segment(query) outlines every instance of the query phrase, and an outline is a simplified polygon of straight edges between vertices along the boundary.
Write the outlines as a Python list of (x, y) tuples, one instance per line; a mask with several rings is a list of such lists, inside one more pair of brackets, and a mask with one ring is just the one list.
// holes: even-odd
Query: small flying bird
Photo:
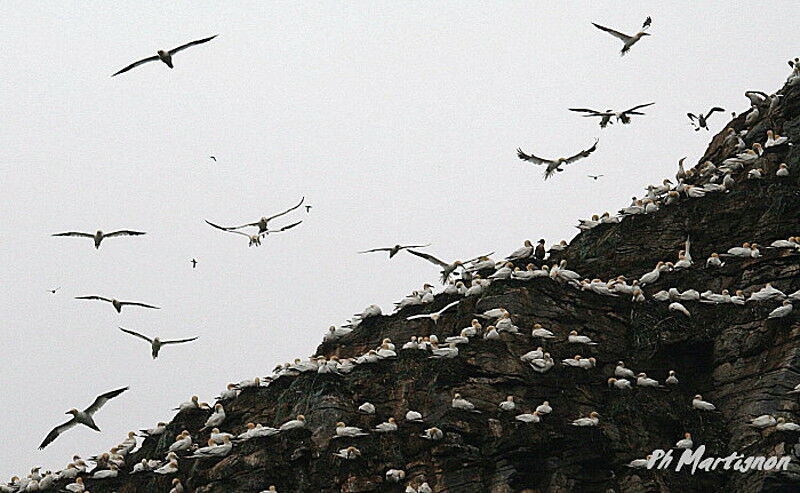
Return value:
[(282, 232), (292, 228), (303, 222), (299, 221), (288, 225), (276, 230), (268, 230), (263, 233), (259, 233), (252, 235), (236, 230), (223, 227), (210, 222), (207, 219), (205, 222), (213, 227), (221, 230), (227, 232), (242, 235), (249, 239), (249, 247), (256, 246), (256, 247), (261, 246), (261, 236), (272, 233)]
[(61, 287), (56, 287), (58, 288), (47, 290), (52, 294), (56, 294), (57, 291), (61, 289)]
[(313, 207), (310, 205), (306, 205), (305, 208), (307, 213), (309, 213), (311, 208)]
[(126, 301), (122, 301), (115, 299), (111, 299), (95, 295), (90, 295), (88, 296), (83, 296), (75, 297), (75, 299), (92, 300), (98, 300), (107, 302), (111, 303), (117, 312), (120, 313), (123, 306), (129, 305), (132, 306), (137, 306), (154, 309), (160, 309), (160, 307), (155, 306), (147, 304), (136, 302)]
[(73, 416), (70, 420), (54, 428), (46, 437), (39, 447), (40, 450), (43, 449), (57, 438), (62, 433), (80, 424), (82, 424), (96, 431), (100, 431), (93, 419), (93, 415), (111, 399), (119, 395), (130, 388), (127, 387), (108, 392), (97, 397), (93, 403), (83, 411), (72, 408), (64, 414), (72, 414)]
[(106, 238), (126, 236), (137, 236), (147, 234), (143, 232), (128, 230), (121, 230), (110, 233), (104, 233), (100, 230), (97, 230), (94, 234), (74, 231), (54, 234), (50, 235), (56, 237), (81, 237), (92, 238), (96, 249), (99, 249), (101, 242)]
[(217, 162), (217, 158), (215, 156), (212, 155), (208, 157), (213, 160), (215, 162)]
[(197, 337), (175, 340), (168, 340), (162, 341), (157, 337), (151, 339), (148, 337), (135, 331), (119, 327), (120, 330), (124, 332), (144, 340), (151, 344), (152, 358), (156, 359), (162, 346), (169, 344), (176, 344), (190, 342), (199, 338)]
[(390, 259), (402, 250), (412, 248), (421, 248), (428, 247), (432, 244), (420, 245), (399, 245), (399, 244), (392, 247), (388, 247), (378, 248), (357, 252), (360, 254), (377, 252), (384, 251), (389, 252), (389, 257)]
[(618, 31), (593, 23), (592, 23), (595, 27), (612, 35), (623, 41), (623, 47), (621, 51), (621, 56), (623, 56), (630, 50), (633, 45), (639, 41), (642, 37), (651, 35), (645, 31), (650, 27), (651, 19), (648, 15), (642, 26), (642, 30), (632, 36), (627, 35)]
[(599, 175), (586, 175), (590, 178), (596, 181), (596, 180), (605, 175), (601, 174)]
[(698, 131), (702, 128), (709, 130), (707, 123), (707, 121), (714, 112), (724, 112), (725, 110), (720, 107), (712, 107), (704, 116), (701, 112), (697, 115), (691, 113), (687, 113), (687, 115), (693, 125), (695, 125), (695, 131)]
[(457, 260), (449, 264), (429, 254), (408, 249), (408, 252), (426, 260), (442, 268), (441, 275), (441, 280), (443, 284), (446, 284), (448, 279), (455, 271), (459, 267), (463, 267), (465, 263), (469, 263), (479, 259), (482, 257), (488, 257), (495, 253), (494, 252), (468, 260), (464, 262)]
[(193, 270), (195, 268), (196, 268), (197, 263), (198, 263), (196, 259), (194, 259), (194, 258), (190, 260), (190, 262), (192, 265)]
[(564, 171), (561, 168), (562, 165), (570, 164), (588, 156), (595, 151), (599, 140), (596, 140), (594, 144), (588, 149), (582, 151), (570, 157), (566, 158), (562, 157), (554, 160), (540, 158), (532, 154), (526, 154), (519, 147), (517, 150), (517, 154), (520, 159), (539, 165), (543, 164), (547, 164), (544, 177), (546, 180), (551, 177), (554, 173)]
[(148, 62), (161, 60), (164, 63), (170, 68), (174, 68), (172, 62), (172, 56), (181, 51), (190, 47), (208, 42), (219, 35), (215, 35), (210, 37), (190, 42), (168, 51), (162, 50), (158, 50), (156, 55), (137, 61), (113, 74), (111, 77), (124, 73), (138, 66)]
[(611, 109), (602, 112), (586, 108), (569, 108), (569, 111), (584, 113), (587, 113), (582, 117), (601, 117), (600, 123), (600, 127), (604, 128), (611, 123), (611, 118), (616, 116), (616, 121), (624, 124), (628, 124), (631, 122), (630, 115), (644, 115), (639, 109), (653, 105), (656, 103), (652, 102), (635, 106), (627, 110), (619, 112), (615, 112)]

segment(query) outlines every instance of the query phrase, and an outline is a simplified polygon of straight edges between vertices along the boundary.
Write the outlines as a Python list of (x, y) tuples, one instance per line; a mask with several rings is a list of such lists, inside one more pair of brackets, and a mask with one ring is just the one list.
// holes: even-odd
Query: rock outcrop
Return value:
[[(587, 279), (638, 278), (660, 261), (674, 261), (689, 235), (693, 267), (664, 273), (644, 290), (647, 301), (634, 303), (629, 296), (603, 296), (548, 278), (494, 281), (482, 295), (467, 297), (435, 323), (427, 319), (405, 320), (409, 315), (437, 310), (461, 297), (441, 294), (432, 303), (403, 309), (399, 314), (366, 318), (351, 334), (319, 346), (317, 355), (342, 359), (362, 355), (389, 337), (397, 346), (398, 358), (358, 366), (346, 376), (311, 372), (274, 379), (269, 386), (243, 389), (237, 398), (222, 402), (228, 417), (220, 428), (238, 435), (249, 421), (274, 427), (302, 413), (308, 421), (305, 428), (237, 444), (230, 455), (221, 459), (180, 459), (178, 474), (162, 476), (147, 472), (85, 482), (92, 492), (170, 491), (172, 478), (179, 477), (188, 492), (259, 492), (274, 484), (279, 492), (401, 492), (426, 480), (435, 492), (606, 492), (695, 491), (760, 492), (800, 491), (799, 433), (754, 428), (746, 423), (755, 416), (770, 414), (800, 422), (800, 394), (787, 393), (800, 382), (800, 306), (786, 318), (766, 318), (780, 302), (749, 302), (743, 305), (683, 302), (692, 316), (668, 310), (668, 303), (652, 300), (653, 293), (671, 288), (752, 293), (768, 283), (788, 294), (800, 290), (800, 249), (766, 248), (772, 241), (800, 235), (800, 144), (767, 149), (756, 165), (765, 170), (764, 179), (747, 179), (748, 163), (730, 190), (680, 200), (651, 213), (628, 216), (616, 224), (602, 224), (582, 233), (546, 264), (565, 259), (569, 268)], [(706, 445), (706, 456), (751, 455), (789, 455), (794, 458), (787, 471), (742, 473), (718, 468), (715, 472), (632, 469), (625, 464), (658, 449), (670, 449), (688, 431), (696, 444)], [(453, 359), (431, 359), (428, 352), (399, 349), (410, 337), (437, 334), (440, 339), (458, 334), (479, 312), (505, 306), (521, 334), (503, 334), (500, 340), (471, 339)], [(800, 143), (800, 85), (784, 88), (781, 106), (752, 125), (743, 137), (747, 145), (764, 141), (769, 128)], [(127, 468), (143, 458), (162, 458), (180, 430), (191, 430), (196, 443), (204, 443), (209, 433), (200, 431), (209, 411), (179, 412), (159, 438), (149, 438), (127, 459)], [(661, 381), (674, 369), (681, 383), (669, 388), (610, 389), (606, 383), (618, 361)], [(399, 431), (354, 438), (334, 438), (336, 421), (369, 430), (390, 416), (398, 419)], [(746, 242), (759, 243), (761, 254), (758, 258), (726, 258), (722, 268), (705, 268), (706, 258)], [(519, 356), (541, 345), (555, 358), (556, 367), (538, 374)], [(711, 159), (717, 166), (734, 152), (722, 133), (714, 138), (700, 164)], [(523, 423), (513, 418), (519, 412), (530, 412), (547, 399), (554, 410), (538, 423)], [(597, 366), (588, 370), (562, 366), (559, 360), (577, 355), (596, 358)], [(598, 427), (574, 427), (570, 422), (595, 410), (601, 416)], [(591, 337), (599, 345), (587, 346), (565, 342), (570, 329)], [(690, 405), (695, 393), (716, 405), (719, 412), (701, 412)], [(472, 402), (480, 413), (451, 408), (455, 391)], [(557, 335), (551, 342), (531, 337), (530, 329), (537, 322)], [(353, 444), (362, 452), (356, 460), (340, 459), (334, 453)], [(432, 441), (419, 437), (431, 425), (444, 431), (444, 439)], [(502, 412), (497, 405), (509, 395), (516, 397), (517, 412)], [(389, 483), (384, 474), (391, 468), (406, 471), (404, 481)], [(423, 413), (424, 425), (403, 420), (409, 408)], [(374, 416), (357, 413), (357, 407), (367, 400), (378, 408)], [(774, 176), (780, 162), (789, 164), (789, 177)], [(744, 115), (728, 124), (738, 132), (745, 129)], [(686, 183), (702, 182), (699, 169)]]

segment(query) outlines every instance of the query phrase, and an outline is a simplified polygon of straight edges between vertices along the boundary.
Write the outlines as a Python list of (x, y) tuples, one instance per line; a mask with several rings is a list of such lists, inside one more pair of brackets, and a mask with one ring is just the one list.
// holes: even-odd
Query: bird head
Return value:
[(69, 414), (76, 415), (80, 412), (76, 409), (74, 408), (69, 410), (64, 414)]
[(164, 50), (157, 50), (158, 55), (163, 56), (168, 55), (168, 52)]

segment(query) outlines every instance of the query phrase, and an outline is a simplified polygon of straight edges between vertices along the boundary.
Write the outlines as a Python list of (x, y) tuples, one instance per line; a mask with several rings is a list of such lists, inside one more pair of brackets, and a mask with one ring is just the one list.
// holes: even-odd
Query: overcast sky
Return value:
[[(276, 363), (312, 354), (327, 327), (376, 302), (389, 312), (393, 301), (437, 277), (437, 268), (413, 256), (356, 255), (355, 251), (402, 242), (432, 242), (428, 251), (448, 261), (492, 251), (507, 255), (526, 239), (571, 239), (578, 218), (621, 208), (646, 185), (674, 175), (678, 157), (696, 162), (712, 134), (692, 131), (685, 114), (720, 105), (729, 110), (710, 119), (713, 132), (720, 130), (732, 111), (746, 111), (745, 89), (775, 92), (785, 80), (797, 38), (793, 1), (772, 3), (757, 16), (747, 2), (554, 2), (550, 9), (537, 2), (238, 2), (219, 6), (204, 2), (4, 2), (0, 3), (0, 78), (2, 82), (0, 292), (2, 347), (0, 477), (26, 473), (31, 467), (63, 468), (75, 452), (84, 456), (106, 451), (131, 431), (172, 418), (171, 408), (195, 394), (209, 402), (229, 382), (267, 374)], [(248, 248), (246, 238), (211, 229), (202, 220), (238, 225), (287, 208), (304, 195), (312, 208), (285, 219), (305, 221), (290, 232), (269, 237), (261, 248)], [(41, 452), (36, 447), (70, 407), (87, 407), (97, 394), (129, 384), (132, 388), (95, 416), (102, 433), (75, 428)], [(590, 145), (599, 136), (598, 152), (544, 183), (540, 168), (517, 160), (516, 147), (547, 157), (567, 156)], [(596, 121), (565, 110), (572, 106), (622, 109), (655, 100), (630, 126), (614, 125), (601, 132)], [(110, 79), (110, 74), (139, 59), (218, 32), (218, 39), (175, 55), (173, 71), (157, 61)], [(119, 325), (162, 338), (200, 336), (194, 344), (168, 347), (152, 362), (147, 344), (118, 331)], [(108, 239), (97, 252), (89, 239), (49, 237), (58, 231), (147, 230), (146, 237)], [(653, 33), (620, 58), (621, 41), (590, 26), (593, 21), (633, 35), (650, 14)], [(126, 308), (120, 316), (109, 304), (72, 299), (90, 293), (160, 305), (162, 310)], [(605, 174), (595, 183), (586, 174)]]

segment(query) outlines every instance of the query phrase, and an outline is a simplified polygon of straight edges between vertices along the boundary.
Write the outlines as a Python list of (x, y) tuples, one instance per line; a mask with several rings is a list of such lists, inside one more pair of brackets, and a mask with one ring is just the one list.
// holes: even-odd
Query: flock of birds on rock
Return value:
[[(674, 288), (647, 294), (643, 289), (656, 282), (663, 273), (697, 268), (691, 256), (691, 243), (689, 237), (676, 262), (660, 261), (653, 270), (629, 282), (623, 274), (607, 281), (585, 278), (567, 267), (566, 260), (547, 266), (545, 240), (529, 241), (501, 261), (490, 258), (494, 252), (464, 261), (445, 261), (420, 250), (431, 245), (402, 245), (366, 250), (358, 253), (387, 252), (390, 259), (404, 250), (441, 268), (442, 293), (437, 293), (429, 283), (394, 304), (398, 317), (409, 307), (432, 304), (442, 296), (459, 298), (437, 310), (403, 317), (418, 324), (424, 335), (412, 336), (399, 351), (423, 353), (431, 360), (457, 359), (466, 346), (512, 342), (516, 345), (538, 342), (518, 358), (537, 374), (545, 373), (559, 366), (566, 371), (598, 372), (598, 359), (582, 355), (599, 344), (575, 329), (559, 335), (535, 322), (528, 332), (515, 324), (515, 315), (500, 306), (475, 315), (468, 326), (442, 340), (434, 333), (440, 319), (453, 312), (466, 298), (480, 297), (492, 283), (517, 282), (554, 282), (584, 292), (613, 297), (629, 297), (632, 302), (656, 301), (669, 302), (668, 310), (690, 317), (691, 313), (682, 302), (714, 304), (743, 305), (750, 302), (781, 302), (766, 317), (773, 319), (791, 316), (794, 302), (800, 302), (800, 290), (787, 295), (769, 283), (748, 295), (742, 291), (716, 293), (691, 289), (681, 292)], [(212, 407), (195, 396), (175, 408), (179, 413), (207, 412), (206, 424), (194, 433), (184, 429), (173, 438), (164, 458), (146, 458), (132, 465), (125, 460), (139, 446), (137, 438), (158, 439), (169, 429), (165, 421), (137, 433), (131, 431), (119, 445), (86, 460), (76, 455), (63, 470), (52, 472), (36, 467), (25, 478), (13, 477), (9, 483), (0, 484), (0, 493), (43, 491), (55, 488), (58, 481), (69, 481), (61, 491), (86, 493), (85, 479), (115, 478), (122, 474), (175, 475), (180, 461), (221, 459), (247, 440), (264, 439), (307, 427), (304, 414), (274, 426), (250, 422), (239, 430), (221, 431), (226, 424), (225, 404), (247, 389), (266, 387), (283, 378), (295, 378), (306, 373), (334, 375), (343, 378), (363, 365), (379, 365), (399, 357), (394, 343), (385, 337), (379, 346), (348, 358), (313, 356), (277, 366), (270, 375), (229, 384)], [(780, 108), (782, 95), (747, 91), (752, 106), (745, 119), (747, 128), (738, 133), (731, 128), (725, 129), (726, 158), (719, 163), (705, 162), (695, 169), (685, 170), (680, 159), (676, 186), (669, 180), (647, 187), (647, 194), (613, 216), (608, 213), (580, 221), (578, 228), (585, 232), (601, 224), (621, 222), (631, 215), (649, 214), (679, 201), (731, 190), (742, 179), (763, 179), (771, 174), (781, 178), (789, 175), (789, 165), (782, 163), (770, 170), (774, 162), (767, 155), (784, 153), (791, 143), (771, 130), (749, 148), (743, 139), (751, 126)], [(518, 396), (510, 395), (492, 408), (479, 407), (460, 391), (452, 392), (451, 407), (457, 412), (509, 417), (523, 426), (545, 422), (554, 409), (549, 401), (523, 404)], [(367, 431), (339, 420), (332, 428), (332, 437), (353, 439), (396, 432), (400, 425), (421, 425), (418, 438), (431, 441), (443, 440), (446, 434), (419, 411), (409, 408), (403, 417), (390, 416)], [(611, 391), (627, 391), (633, 388), (668, 388), (680, 386), (675, 370), (668, 371), (663, 384), (641, 371), (636, 372), (618, 360), (611, 376), (601, 376)], [(100, 432), (93, 417), (106, 403), (129, 389), (125, 387), (99, 395), (85, 410), (70, 409), (71, 419), (49, 432), (39, 448), (44, 448), (66, 431), (80, 424)], [(249, 246), (259, 246), (264, 236), (296, 227), (302, 220), (271, 230), (269, 222), (297, 210), (305, 202), (303, 197), (298, 204), (282, 212), (239, 226), (224, 227), (206, 220), (214, 228), (248, 237)], [(752, 242), (710, 255), (702, 267), (717, 269), (731, 261), (761, 257), (761, 248)], [(380, 307), (372, 304), (341, 327), (331, 326), (323, 341), (332, 345), (351, 334), (366, 319), (384, 317)], [(519, 158), (537, 164), (546, 164), (545, 179), (562, 170), (562, 166), (589, 156), (597, 147), (597, 141), (590, 147), (568, 158), (546, 159), (518, 150)], [(588, 117), (599, 117), (601, 128), (616, 121), (626, 124), (649, 102), (620, 112), (572, 108)], [(138, 61), (111, 75), (116, 76), (148, 62), (160, 60), (173, 69), (172, 57), (178, 52), (215, 39), (213, 35)], [(800, 426), (781, 416), (765, 415), (752, 418), (750, 426), (799, 432)], [(98, 230), (95, 234), (75, 231), (56, 234), (52, 236), (92, 238), (97, 250), (105, 238), (145, 235), (142, 231), (122, 230), (106, 233)], [(154, 360), (164, 345), (192, 342), (198, 337), (164, 340), (120, 327), (120, 331), (149, 342)], [(623, 41), (622, 55), (649, 33), (650, 17), (633, 37), (600, 25), (593, 25)], [(75, 298), (110, 302), (118, 313), (127, 305), (159, 310), (159, 306), (92, 295)], [(560, 366), (544, 346), (561, 339), (578, 353), (561, 359)], [(569, 422), (576, 427), (598, 427), (602, 416), (595, 410), (586, 410)], [(772, 241), (768, 248), (800, 254), (800, 236)], [(429, 493), (433, 490), (423, 476), (417, 476), (407, 483), (406, 493)], [(358, 460), (362, 451), (354, 444), (329, 452), (342, 460)], [(716, 412), (716, 407), (698, 394), (686, 405), (700, 412)], [(406, 479), (406, 471), (395, 466), (385, 471), (385, 481), (398, 483)], [(715, 107), (705, 114), (688, 114), (698, 129), (706, 128), (709, 116), (722, 108)], [(792, 71), (788, 82), (791, 87), (800, 81), (800, 60), (789, 61)], [(364, 415), (376, 415), (376, 406), (366, 401), (355, 412)], [(687, 431), (674, 447), (691, 449), (694, 440)], [(173, 478), (171, 493), (186, 491), (180, 478)], [(550, 253), (566, 250), (568, 243), (563, 240), (550, 248)], [(634, 459), (628, 467), (646, 468), (647, 459)], [(257, 227), (253, 235), (240, 230)], [(263, 492), (277, 492), (273, 484)], [(799, 383), (790, 393), (800, 393)]]

